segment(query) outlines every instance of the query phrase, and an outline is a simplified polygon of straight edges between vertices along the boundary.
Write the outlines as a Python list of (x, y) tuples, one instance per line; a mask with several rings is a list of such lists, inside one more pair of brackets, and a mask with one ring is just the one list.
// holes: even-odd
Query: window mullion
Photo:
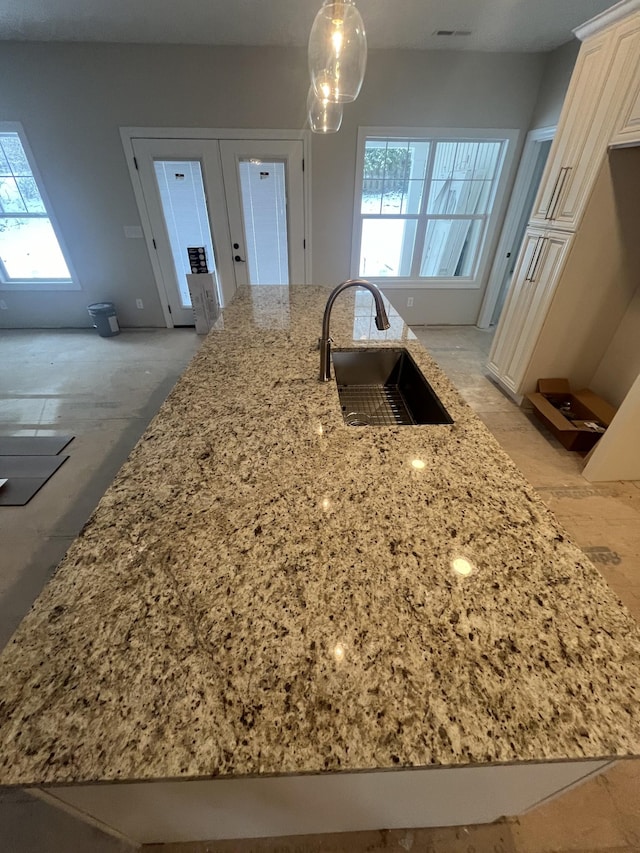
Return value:
[(419, 278), (419, 273), (426, 232), (427, 220), (427, 216), (423, 215), (418, 218), (417, 224), (413, 258), (412, 260), (411, 279), (415, 280)]
[(431, 191), (431, 187), (433, 176), (433, 170), (435, 165), (435, 161), (437, 144), (437, 140), (433, 139), (430, 142), (430, 149), (425, 171), (424, 186), (423, 196), (421, 200), (420, 212), (421, 216), (426, 214), (429, 199)]
[(428, 218), (431, 220), (442, 220), (446, 221), (457, 220), (484, 220), (488, 218), (488, 214), (484, 213), (464, 213), (462, 214), (428, 214)]
[(420, 216), (417, 214), (408, 213), (396, 214), (389, 213), (377, 214), (365, 213), (360, 215), (363, 220), (382, 220), (380, 219), (389, 220), (417, 220)]
[(13, 177), (15, 182), (16, 188), (18, 192), (26, 213), (28, 210), (28, 206), (21, 189), (17, 178), (14, 173)]
[(6, 219), (8, 218), (21, 219), (25, 219), (27, 218), (36, 219), (38, 218), (47, 219), (51, 218), (45, 213), (40, 213), (18, 212), (14, 211), (6, 212), (0, 211), (0, 218)]
[(426, 212), (431, 191), (432, 179), (432, 175), (435, 163), (437, 140), (431, 138), (430, 142), (429, 155), (426, 166), (422, 197), (421, 202), (417, 225), (411, 271), (411, 279), (416, 280), (420, 277), (420, 271), (421, 261), (425, 238), (428, 218)]

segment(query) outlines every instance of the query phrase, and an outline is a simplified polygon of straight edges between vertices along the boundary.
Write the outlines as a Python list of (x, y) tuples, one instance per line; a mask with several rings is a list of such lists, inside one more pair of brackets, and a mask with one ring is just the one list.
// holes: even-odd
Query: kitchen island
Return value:
[(368, 334), (373, 304), (369, 294), (343, 294), (333, 308), (332, 332), (336, 347), (406, 345), (454, 420), (452, 425), (369, 428), (344, 425), (335, 383), (319, 384), (317, 343), (327, 289), (311, 287), (242, 290), (230, 305), (145, 433), (0, 658), (0, 784), (32, 786), (138, 841), (168, 841), (312, 831), (362, 828), (473, 822), (518, 812), (618, 758), (640, 754), (640, 630), (633, 619), (424, 350), (395, 319), (389, 332)]

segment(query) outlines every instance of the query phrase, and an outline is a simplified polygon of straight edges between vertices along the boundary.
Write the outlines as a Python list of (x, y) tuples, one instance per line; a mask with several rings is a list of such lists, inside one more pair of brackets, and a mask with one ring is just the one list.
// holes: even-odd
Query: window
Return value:
[(385, 284), (406, 282), (448, 286), (477, 286), (483, 252), (493, 224), (492, 220), (510, 133), (505, 131), (505, 138), (490, 137), (482, 130), (475, 135), (465, 131), (455, 136), (433, 131), (425, 137), (377, 135), (361, 132), (360, 165), (361, 187), (357, 201), (355, 273), (366, 278), (381, 279)]
[(40, 285), (51, 287), (74, 283), (57, 238), (40, 189), (19, 132), (12, 130), (4, 130), (0, 127), (0, 285)]

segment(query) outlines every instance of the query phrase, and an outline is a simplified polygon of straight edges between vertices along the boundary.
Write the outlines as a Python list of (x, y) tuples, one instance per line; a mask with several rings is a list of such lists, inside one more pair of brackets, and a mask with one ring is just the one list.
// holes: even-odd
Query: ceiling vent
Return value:
[(442, 29), (434, 32), (433, 35), (438, 36), (448, 37), (453, 36), (470, 36), (472, 33), (472, 31), (466, 30), (450, 30)]

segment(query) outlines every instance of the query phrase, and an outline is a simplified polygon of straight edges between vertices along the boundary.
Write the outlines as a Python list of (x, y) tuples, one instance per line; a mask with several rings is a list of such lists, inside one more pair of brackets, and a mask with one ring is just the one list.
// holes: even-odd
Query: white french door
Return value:
[(161, 300), (168, 306), (173, 326), (194, 325), (194, 319), (185, 275), (189, 272), (187, 248), (191, 246), (206, 246), (209, 270), (217, 277), (219, 299), (224, 305), (232, 298), (235, 291), (233, 264), (229, 243), (224, 185), (222, 178), (217, 141), (181, 139), (134, 139), (132, 143), (151, 232), (151, 242), (157, 258), (156, 277)]
[(302, 141), (241, 139), (131, 138), (139, 182), (138, 202), (148, 241), (154, 255), (152, 259), (161, 300), (168, 310), (168, 325), (193, 325), (194, 321), (186, 280), (189, 270), (187, 247), (205, 246), (209, 270), (216, 277), (220, 302), (223, 306), (231, 300), (238, 285), (305, 283), (305, 219)]
[(249, 285), (305, 283), (304, 248), (303, 141), (221, 140), (220, 145), (222, 167), (227, 198), (228, 220), (231, 234), (236, 280), (237, 285)]

